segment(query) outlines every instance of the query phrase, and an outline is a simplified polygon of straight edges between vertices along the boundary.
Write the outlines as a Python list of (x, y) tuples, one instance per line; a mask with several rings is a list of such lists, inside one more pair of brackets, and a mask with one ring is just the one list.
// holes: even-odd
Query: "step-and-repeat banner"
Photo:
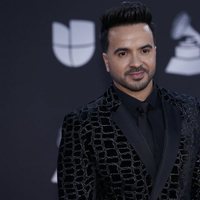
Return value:
[[(0, 91), (1, 142), (0, 146), (1, 164), (0, 199), (7, 200), (57, 200), (57, 187), (56, 170), (57, 152), (60, 139), (60, 129), (64, 115), (80, 105), (85, 104), (100, 95), (110, 85), (111, 81), (102, 61), (99, 40), (99, 17), (105, 9), (120, 2), (119, 0), (84, 1), (80, 0), (38, 1), (28, 1), (22, 0), (13, 2), (1, 2), (0, 13), (1, 18), (0, 43), (0, 74), (1, 78)], [(147, 0), (143, 3), (148, 4), (152, 11), (157, 32), (157, 68), (156, 81), (162, 86), (178, 92), (200, 97), (200, 18), (198, 2), (182, 0), (173, 0), (163, 1)]]

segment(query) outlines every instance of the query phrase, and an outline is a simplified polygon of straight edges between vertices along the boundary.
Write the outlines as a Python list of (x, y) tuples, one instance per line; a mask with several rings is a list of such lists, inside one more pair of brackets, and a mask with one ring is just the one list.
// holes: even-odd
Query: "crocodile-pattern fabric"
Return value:
[(154, 188), (154, 180), (149, 173), (146, 166), (142, 161), (135, 148), (127, 139), (123, 132), (112, 118), (112, 114), (117, 111), (121, 103), (116, 94), (112, 85), (103, 96), (83, 107), (67, 115), (64, 120), (62, 131), (62, 137), (59, 150), (58, 161), (58, 180), (59, 200), (151, 200), (162, 200), (166, 199), (175, 200), (187, 200), (191, 199), (195, 200), (200, 199), (200, 110), (200, 104), (194, 99), (183, 95), (179, 96), (174, 93), (170, 93), (164, 89), (158, 89), (161, 97), (165, 103), (176, 109), (180, 116), (181, 121), (180, 140), (178, 144), (175, 160), (159, 194), (153, 193), (158, 188)]

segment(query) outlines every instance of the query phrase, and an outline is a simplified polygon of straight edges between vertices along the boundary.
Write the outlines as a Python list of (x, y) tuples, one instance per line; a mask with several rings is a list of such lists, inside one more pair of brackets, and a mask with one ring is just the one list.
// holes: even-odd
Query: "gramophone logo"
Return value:
[(171, 58), (171, 59), (167, 66), (166, 71), (168, 73), (183, 75), (188, 76), (199, 74), (200, 74), (200, 35), (190, 24), (191, 21), (189, 15), (185, 12), (181, 12), (175, 19), (173, 23), (171, 34), (171, 37), (176, 40), (184, 38), (184, 39), (179, 42), (178, 46), (175, 47), (175, 56)]
[(53, 51), (57, 59), (64, 65), (70, 67), (80, 67), (87, 63), (92, 57), (94, 53), (95, 47), (95, 26), (93, 22), (84, 20), (71, 20), (69, 23), (69, 28), (62, 24), (58, 22), (53, 22), (52, 27), (52, 29)]

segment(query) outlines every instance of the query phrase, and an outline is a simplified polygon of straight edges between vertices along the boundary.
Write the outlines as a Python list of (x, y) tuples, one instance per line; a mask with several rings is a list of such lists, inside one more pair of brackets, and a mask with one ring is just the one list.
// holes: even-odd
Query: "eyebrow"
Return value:
[[(117, 48), (114, 52), (114, 54), (118, 54), (116, 53), (123, 51), (127, 51), (130, 49), (126, 48)], [(152, 49), (154, 47), (150, 44), (146, 44), (146, 45), (139, 47), (139, 49), (150, 48)]]
[(114, 52), (114, 54), (118, 54), (116, 53), (123, 51), (128, 51), (128, 48), (117, 48)]
[(141, 46), (139, 49), (150, 48), (152, 49), (154, 47), (150, 44), (146, 44), (148, 45)]

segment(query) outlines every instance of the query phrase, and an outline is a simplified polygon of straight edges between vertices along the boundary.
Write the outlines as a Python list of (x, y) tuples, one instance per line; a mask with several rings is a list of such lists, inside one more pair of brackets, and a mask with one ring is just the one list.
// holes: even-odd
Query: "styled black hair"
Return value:
[(111, 8), (105, 12), (100, 19), (101, 21), (101, 25), (100, 40), (102, 47), (103, 52), (106, 52), (108, 48), (109, 43), (108, 40), (108, 33), (110, 28), (122, 25), (134, 24), (139, 23), (144, 23), (148, 24), (153, 34), (154, 40), (155, 43), (155, 35), (154, 26), (152, 22), (152, 15), (148, 7), (140, 2), (131, 2), (123, 1), (120, 6)]

